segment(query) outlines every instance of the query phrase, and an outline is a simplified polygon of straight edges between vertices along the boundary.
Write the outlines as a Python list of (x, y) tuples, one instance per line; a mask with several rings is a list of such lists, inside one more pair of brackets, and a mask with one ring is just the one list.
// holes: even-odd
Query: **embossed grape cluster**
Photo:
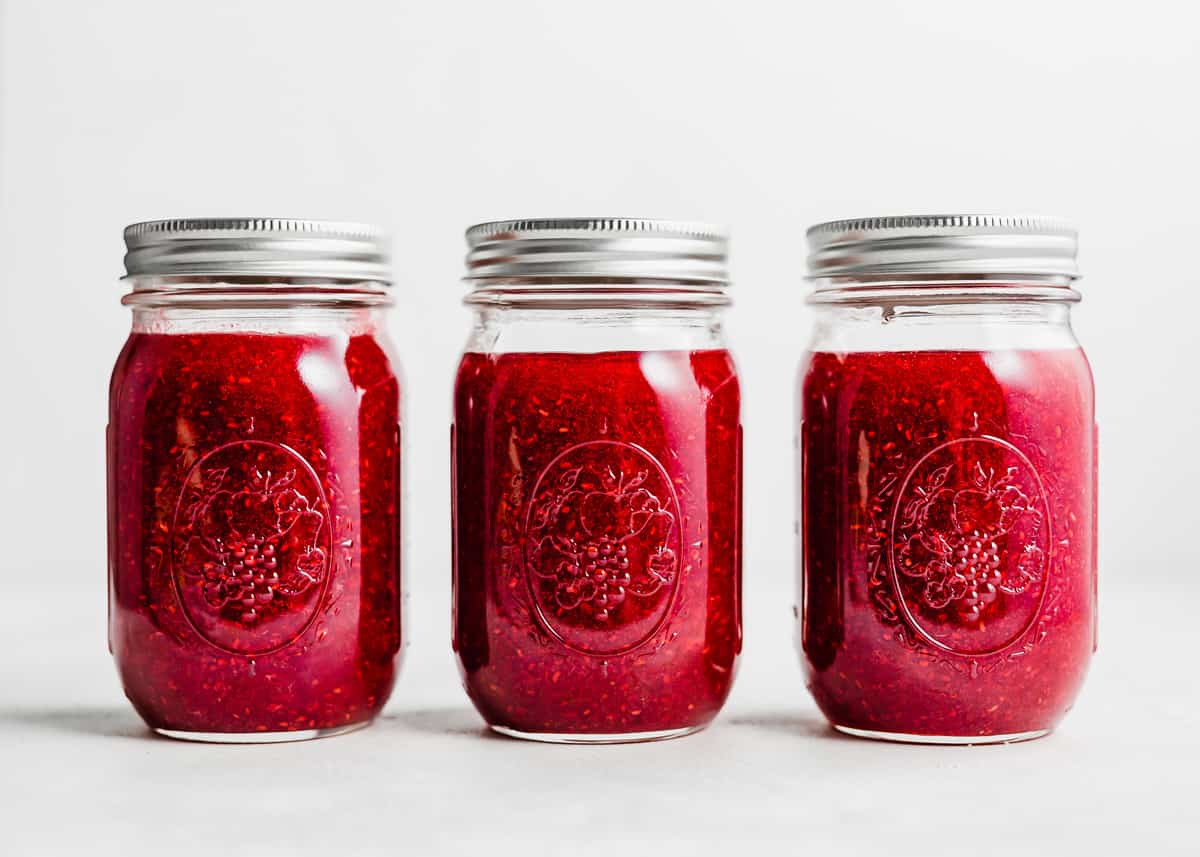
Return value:
[(977, 621), (986, 607), (996, 601), (1003, 575), (1000, 569), (1002, 561), (998, 544), (991, 535), (974, 530), (955, 549), (953, 555), (953, 566), (955, 573), (967, 581), (965, 591), (955, 602), (959, 617), (966, 622)]
[(612, 611), (624, 602), (631, 577), (627, 545), (602, 537), (586, 544), (573, 560), (571, 574), (574, 580), (569, 589), (582, 596), (580, 600), (590, 602), (595, 620), (603, 622), (608, 620)]
[(222, 556), (222, 561), (204, 563), (205, 580), (204, 593), (209, 603), (217, 607), (228, 607), (237, 612), (239, 620), (245, 624), (254, 624), (261, 616), (261, 610), (274, 600), (276, 588), (280, 581), (277, 569), (278, 562), (274, 545), (256, 537), (251, 536), (229, 548)]

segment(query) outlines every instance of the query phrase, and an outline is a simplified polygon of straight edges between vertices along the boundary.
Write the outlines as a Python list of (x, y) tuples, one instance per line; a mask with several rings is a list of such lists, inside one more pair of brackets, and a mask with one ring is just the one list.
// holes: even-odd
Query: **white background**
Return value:
[[(443, 853), (468, 838), (477, 851), (531, 839), (541, 851), (612, 852), (608, 838), (639, 840), (658, 854), (728, 852), (731, 838), (783, 840), (780, 850), (1013, 853), (1196, 853), (1200, 709), (1192, 639), (1197, 585), (1197, 368), (1200, 25), (1192, 4), (1052, 2), (512, 2), (494, 3), (8, 2), (0, 17), (0, 823), (0, 853), (53, 853), (83, 841), (96, 850), (171, 853)], [(792, 652), (792, 383), (810, 319), (802, 301), (803, 227), (832, 217), (959, 210), (1062, 214), (1081, 226), (1084, 299), (1075, 324), (1097, 374), (1101, 451), (1102, 648), (1080, 703), (1056, 737), (1010, 748), (909, 748), (836, 740), (821, 729)], [(342, 739), (279, 748), (199, 748), (146, 739), (122, 697), (105, 648), (103, 428), (108, 375), (130, 320), (119, 304), (123, 225), (139, 219), (232, 214), (374, 220), (395, 231), (398, 281), (391, 328), (407, 374), (409, 656), (387, 717), (375, 729)], [(479, 219), (576, 213), (709, 219), (732, 227), (735, 306), (728, 323), (746, 394), (746, 657), (726, 715), (704, 736), (647, 747), (547, 748), (485, 739), (459, 687), (449, 648), (449, 499), (446, 439), (453, 368), (469, 322), (461, 302), (462, 229)]]

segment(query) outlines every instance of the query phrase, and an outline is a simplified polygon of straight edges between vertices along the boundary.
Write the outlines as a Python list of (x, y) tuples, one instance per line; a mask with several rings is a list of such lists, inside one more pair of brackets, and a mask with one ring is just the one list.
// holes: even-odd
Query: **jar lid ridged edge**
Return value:
[(708, 222), (647, 218), (609, 217), (567, 217), (563, 218), (532, 218), (486, 221), (469, 226), (464, 235), (472, 248), (482, 241), (505, 237), (514, 238), (526, 233), (524, 237), (533, 238), (535, 233), (552, 233), (573, 232), (596, 235), (691, 238), (727, 242), (730, 235), (725, 228)]
[(1078, 232), (1072, 221), (1056, 216), (1021, 214), (933, 214), (848, 218), (817, 223), (805, 230), (808, 243), (807, 274), (810, 279), (845, 276), (885, 276), (889, 274), (963, 274), (1054, 276), (1076, 279), (1079, 275), (1076, 259)]
[(873, 232), (893, 230), (974, 229), (1020, 234), (1037, 233), (1077, 235), (1077, 230), (1073, 223), (1062, 217), (1046, 215), (956, 214), (930, 214), (926, 215), (902, 215), (839, 219), (817, 223), (807, 228), (806, 233), (810, 240), (827, 235), (832, 236), (853, 232)]
[(182, 239), (190, 235), (200, 240), (214, 232), (237, 232), (269, 234), (282, 236), (293, 235), (297, 236), (314, 235), (380, 240), (386, 240), (387, 234), (382, 228), (367, 223), (342, 221), (283, 218), (233, 217), (229, 218), (178, 218), (141, 221), (126, 226), (123, 232), (129, 250), (148, 241), (166, 239), (171, 236)]
[(255, 217), (222, 217), (218, 218), (178, 218), (140, 221), (124, 228), (126, 278), (164, 276), (275, 276), (391, 283), (389, 236), (382, 228), (366, 223), (310, 219)]
[[(729, 236), (725, 228), (700, 221), (621, 217), (564, 217), (512, 219), (482, 222), (469, 227), (465, 233), (468, 249), (466, 260), (468, 281), (519, 280), (528, 283), (550, 283), (568, 278), (659, 281), (688, 283), (705, 290), (721, 290), (729, 284), (727, 264)], [(590, 290), (603, 290), (610, 287), (596, 281)]]

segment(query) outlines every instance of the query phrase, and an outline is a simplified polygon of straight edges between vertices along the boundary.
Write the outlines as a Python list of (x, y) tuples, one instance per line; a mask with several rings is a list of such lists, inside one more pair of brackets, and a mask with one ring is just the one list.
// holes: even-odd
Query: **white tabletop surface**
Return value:
[(1200, 588), (1104, 588), (1100, 650), (1078, 706), (1054, 736), (1012, 746), (949, 748), (883, 744), (834, 736), (808, 700), (790, 642), (790, 609), (748, 602), (748, 647), (727, 709), (710, 730), (689, 738), (652, 744), (597, 747), (544, 746), (489, 736), (459, 690), (440, 616), (417, 620), (403, 677), (383, 717), (373, 728), (333, 739), (271, 747), (194, 745), (151, 737), (122, 697), (103, 645), (103, 592), (72, 593), (8, 581), (0, 639), (0, 854), (321, 855), (382, 854), (725, 854), (742, 841), (765, 853), (870, 853), (894, 855), (1200, 854), (1200, 708), (1192, 622)]

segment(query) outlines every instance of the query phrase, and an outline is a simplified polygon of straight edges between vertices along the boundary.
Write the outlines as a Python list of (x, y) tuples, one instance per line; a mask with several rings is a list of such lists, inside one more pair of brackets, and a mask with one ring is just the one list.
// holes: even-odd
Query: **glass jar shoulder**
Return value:
[(1094, 389), (1089, 362), (1081, 348), (1025, 349), (1021, 348), (930, 350), (917, 351), (807, 352), (798, 368), (798, 389), (802, 413), (807, 419), (818, 413), (838, 414), (845, 418), (865, 410), (884, 420), (889, 413), (927, 410), (930, 415), (955, 411), (975, 413), (987, 402), (1022, 403), (1027, 406), (1052, 405), (1062, 411), (1091, 415), (1094, 409)]
[(1032, 403), (1049, 401), (1064, 408), (1091, 413), (1093, 394), (1091, 370), (1072, 330), (1068, 303), (1015, 301), (899, 306), (868, 305), (818, 306), (810, 349), (800, 364), (798, 383), (804, 413), (835, 409), (845, 417), (855, 410), (854, 402), (868, 401), (867, 409), (879, 414), (922, 406), (939, 412), (960, 411), (970, 416), (977, 404), (997, 400)]
[(483, 308), (476, 312), (465, 349), (469, 353), (498, 354), (556, 353), (597, 354), (616, 352), (686, 351), (718, 350), (725, 347), (720, 308), (706, 307), (676, 308), (626, 307), (584, 307), (566, 308)]
[(669, 407), (707, 405), (719, 399), (739, 399), (738, 369), (730, 352), (722, 347), (698, 350), (668, 350), (579, 352), (530, 352), (484, 353), (468, 350), (461, 359), (456, 377), (456, 400), (459, 411), (498, 405), (504, 401), (530, 399), (548, 414), (584, 402), (593, 407), (618, 406), (637, 401)]
[(816, 306), (809, 351), (840, 354), (882, 352), (1044, 350), (1076, 349), (1080, 347), (1071, 324), (1070, 304), (1058, 302), (1023, 302), (1017, 301), (903, 305), (830, 305)]
[(301, 333), (209, 330), (198, 332), (147, 332), (134, 329), (117, 360), (110, 385), (110, 404), (114, 413), (153, 399), (171, 398), (200, 408), (242, 406), (254, 409), (275, 400), (300, 396), (315, 403), (348, 404), (349, 399), (380, 387), (399, 389), (398, 371), (386, 338), (375, 332)]
[(354, 334), (348, 340), (345, 357), (345, 365), (350, 382), (360, 391), (368, 391), (384, 386), (394, 387), (398, 390), (403, 387), (404, 379), (403, 369), (394, 344), (387, 332), (381, 328), (372, 328), (366, 331)]

